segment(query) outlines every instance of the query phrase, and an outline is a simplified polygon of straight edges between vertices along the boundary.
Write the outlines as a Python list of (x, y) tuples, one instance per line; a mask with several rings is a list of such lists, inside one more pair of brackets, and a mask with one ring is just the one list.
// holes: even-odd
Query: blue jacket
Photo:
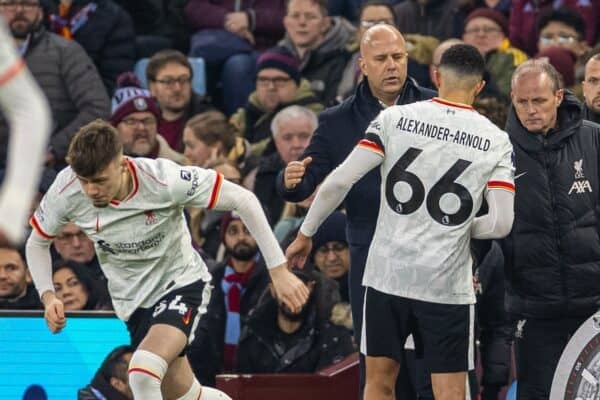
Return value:
[[(283, 182), (283, 169), (277, 177), (277, 190), (285, 200), (295, 202), (301, 201), (309, 197), (330, 172), (343, 162), (356, 145), (364, 136), (367, 126), (379, 113), (384, 108), (374, 96), (365, 80), (358, 85), (355, 94), (339, 105), (325, 110), (319, 117), (319, 125), (313, 136), (309, 145), (300, 158), (312, 157), (312, 162), (308, 167), (301, 183), (291, 190), (285, 189)], [(345, 199), (348, 225), (347, 233), (349, 243), (359, 245), (369, 244), (374, 232), (379, 208), (381, 179), (379, 169), (374, 169), (355, 184)], [(408, 77), (396, 104), (406, 104), (431, 98), (436, 95), (434, 91), (420, 87), (412, 78)]]

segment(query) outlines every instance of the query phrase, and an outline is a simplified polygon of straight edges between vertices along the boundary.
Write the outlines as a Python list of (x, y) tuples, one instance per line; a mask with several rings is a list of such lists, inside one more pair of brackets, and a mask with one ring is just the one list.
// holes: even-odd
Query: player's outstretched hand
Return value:
[(274, 288), (278, 298), (291, 310), (296, 313), (300, 311), (307, 300), (309, 295), (309, 291), (305, 284), (289, 270), (286, 263), (271, 269), (269, 271)]
[(66, 324), (66, 320), (64, 312), (64, 306), (62, 301), (57, 298), (54, 294), (50, 292), (46, 292), (43, 297), (43, 301), (45, 308), (44, 316), (47, 324), (49, 328), (52, 333), (59, 333), (63, 329)]
[(296, 238), (287, 248), (285, 254), (289, 264), (293, 267), (299, 268), (303, 268), (306, 261), (311, 250), (312, 246), (312, 242), (311, 238), (306, 236), (299, 231)]
[(306, 168), (312, 161), (312, 157), (308, 157), (300, 161), (293, 161), (289, 163), (286, 167), (284, 171), (284, 185), (286, 189), (292, 189), (296, 187), (302, 180), (306, 170)]

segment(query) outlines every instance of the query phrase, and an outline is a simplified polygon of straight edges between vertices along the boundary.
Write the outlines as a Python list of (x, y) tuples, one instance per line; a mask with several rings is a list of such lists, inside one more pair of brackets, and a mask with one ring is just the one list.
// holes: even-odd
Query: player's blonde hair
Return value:
[(76, 174), (82, 177), (92, 177), (103, 170), (123, 152), (123, 146), (117, 130), (109, 122), (99, 119), (82, 126), (70, 143), (66, 159)]

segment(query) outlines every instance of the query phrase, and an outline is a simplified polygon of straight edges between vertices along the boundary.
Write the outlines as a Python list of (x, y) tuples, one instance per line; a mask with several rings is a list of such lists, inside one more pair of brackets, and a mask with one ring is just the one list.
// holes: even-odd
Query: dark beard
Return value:
[[(17, 39), (23, 40), (27, 38), (29, 34), (35, 31), (37, 26), (37, 22), (30, 22), (25, 19), (21, 17), (17, 16), (17, 17), (13, 19), (9, 25), (12, 36)], [(20, 29), (16, 29), (13, 27), (13, 23), (17, 18), (19, 21), (27, 24), (24, 28)]]
[(250, 261), (257, 255), (258, 249), (256, 245), (253, 246), (245, 242), (241, 242), (236, 245), (232, 248), (226, 247), (227, 252), (231, 255), (232, 258), (242, 261)]

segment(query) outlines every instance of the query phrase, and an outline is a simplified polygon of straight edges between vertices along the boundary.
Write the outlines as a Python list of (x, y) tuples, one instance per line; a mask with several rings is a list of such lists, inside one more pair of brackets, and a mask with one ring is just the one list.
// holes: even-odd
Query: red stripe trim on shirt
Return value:
[(17, 61), (7, 69), (4, 73), (0, 74), (0, 86), (6, 83), (12, 79), (14, 77), (25, 67), (25, 62), (22, 60), (24, 59), (20, 59)]
[(435, 97), (430, 100), (433, 101), (433, 102), (448, 106), (464, 109), (474, 111), (473, 107), (465, 104), (452, 102), (442, 99), (438, 97)]
[(114, 199), (110, 201), (110, 204), (117, 206), (126, 201), (134, 197), (138, 191), (139, 187), (139, 182), (135, 165), (129, 158), (125, 160), (130, 171), (133, 182), (133, 186), (132, 190), (126, 198), (121, 201)]
[(357, 145), (357, 146), (362, 147), (375, 152), (382, 155), (384, 154), (384, 152), (378, 144), (372, 141), (366, 139), (362, 139)]
[(126, 161), (131, 173), (131, 175), (133, 179), (133, 188), (131, 193), (126, 197), (124, 201), (126, 201), (132, 198), (138, 192), (139, 186), (139, 182), (135, 165), (131, 160), (127, 158)]
[(222, 174), (221, 174), (217, 172), (215, 182), (213, 188), (207, 208), (211, 209), (212, 208), (213, 208), (218, 200), (219, 195), (221, 186), (222, 184), (223, 178)]
[(500, 181), (489, 181), (487, 184), (488, 189), (502, 189), (507, 190), (513, 192), (515, 191), (515, 187), (514, 184), (508, 182)]
[(50, 235), (45, 232), (44, 231), (37, 220), (35, 216), (35, 215), (31, 217), (29, 222), (30, 224), (36, 231), (39, 235), (46, 239), (51, 240), (55, 238), (55, 236)]
[(159, 375), (155, 373), (145, 369), (137, 367), (133, 367), (128, 370), (128, 374), (130, 374), (134, 372), (137, 372), (145, 374), (153, 377), (159, 380), (160, 381), (161, 379)]

